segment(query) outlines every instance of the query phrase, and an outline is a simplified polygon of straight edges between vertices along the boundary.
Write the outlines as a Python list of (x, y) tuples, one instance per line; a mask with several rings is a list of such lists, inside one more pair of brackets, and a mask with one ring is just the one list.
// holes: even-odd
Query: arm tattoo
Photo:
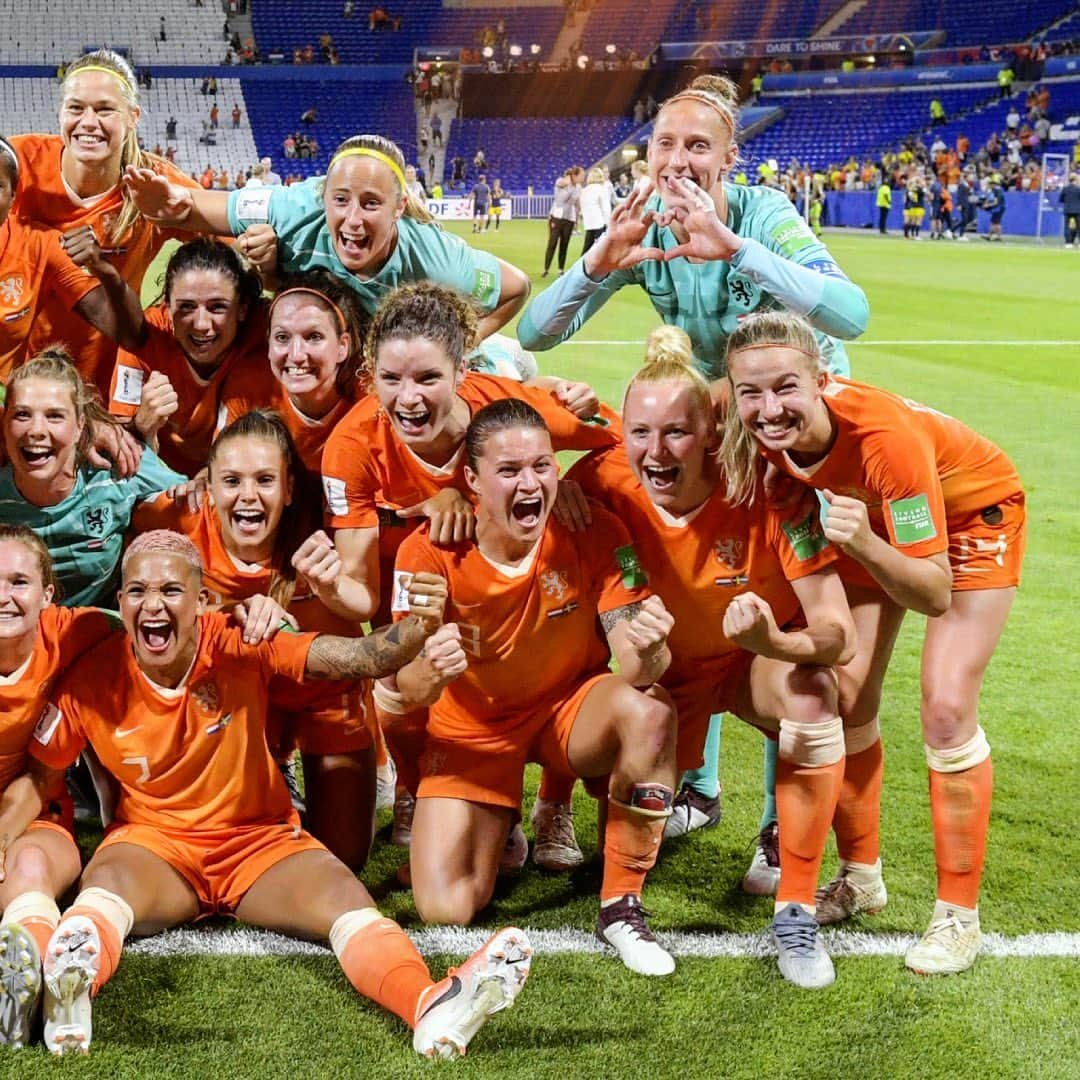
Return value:
[(618, 622), (632, 620), (638, 613), (642, 606), (640, 602), (636, 602), (608, 611), (599, 613), (599, 618), (605, 635), (610, 633)]
[(409, 615), (406, 619), (361, 638), (349, 638), (321, 634), (313, 642), (308, 654), (305, 674), (308, 679), (335, 679), (380, 678), (393, 674), (417, 655), (426, 639), (427, 635), (419, 619)]

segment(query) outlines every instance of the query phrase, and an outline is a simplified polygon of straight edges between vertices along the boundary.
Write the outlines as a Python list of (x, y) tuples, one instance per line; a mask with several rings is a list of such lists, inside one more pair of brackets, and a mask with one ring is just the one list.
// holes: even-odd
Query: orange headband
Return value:
[(324, 293), (314, 288), (303, 286), (298, 286), (284, 290), (276, 295), (270, 307), (271, 314), (278, 301), (284, 297), (293, 294), (307, 294), (317, 297), (330, 307), (336, 316), (341, 334), (348, 331), (348, 323), (341, 309)]
[(666, 100), (660, 111), (669, 104), (682, 98), (692, 98), (706, 104), (719, 114), (729, 128), (730, 135), (734, 139), (735, 129), (735, 122), (731, 110), (724, 107), (711, 95), (703, 91), (687, 89)]

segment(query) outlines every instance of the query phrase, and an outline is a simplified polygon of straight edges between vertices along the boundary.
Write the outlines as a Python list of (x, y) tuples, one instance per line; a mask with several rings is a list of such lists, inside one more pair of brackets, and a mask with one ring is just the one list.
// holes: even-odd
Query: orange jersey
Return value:
[(119, 349), (110, 387), (109, 411), (118, 416), (134, 416), (138, 408), (144, 381), (152, 371), (160, 371), (167, 376), (179, 399), (179, 407), (159, 431), (159, 456), (174, 469), (192, 476), (205, 465), (216, 428), (219, 424), (222, 392), (226, 380), (235, 373), (261, 374), (266, 368), (266, 306), (261, 303), (249, 315), (232, 347), (223, 355), (217, 368), (205, 378), (196, 370), (174, 337), (171, 316), (166, 306), (160, 305), (146, 311), (148, 337), (137, 353)]
[(227, 379), (222, 390), (220, 415), (218, 431), (241, 416), (254, 409), (267, 408), (277, 411), (283, 419), (305, 468), (316, 477), (320, 474), (324, 448), (334, 428), (351, 411), (352, 403), (342, 398), (324, 417), (314, 419), (303, 414), (295, 405), (272, 373), (264, 356), (260, 370), (239, 369)]
[(796, 507), (773, 511), (760, 497), (749, 506), (732, 507), (725, 499), (722, 481), (706, 503), (682, 518), (656, 508), (631, 470), (622, 446), (603, 455), (592, 455), (579, 461), (568, 474), (592, 497), (612, 511), (627, 527), (649, 580), (649, 588), (659, 595), (676, 621), (668, 641), (673, 660), (661, 682), (671, 686), (685, 681), (721, 677), (731, 653), (742, 650), (723, 635), (722, 620), (729, 603), (741, 593), (752, 591), (771, 605), (777, 624), (782, 627), (800, 613), (799, 603), (790, 583), (835, 563), (838, 553), (825, 538), (820, 524), (818, 503), (809, 491)]
[(447, 687), (429, 712), (428, 733), (441, 738), (465, 737), (482, 732), (512, 733), (520, 714), (533, 713), (547, 701), (564, 699), (580, 682), (607, 671), (610, 652), (596, 615), (644, 600), (649, 595), (630, 538), (619, 519), (595, 505), (590, 529), (574, 534), (551, 518), (530, 559), (517, 568), (497, 567), (471, 541), (436, 549), (424, 530), (415, 532), (400, 546), (395, 573), (432, 572), (446, 577), (449, 593), (445, 621), (458, 623), (469, 662), (466, 672)]
[[(388, 415), (365, 400), (357, 404), (336, 428), (326, 446), (322, 472), (330, 525), (335, 528), (370, 528), (379, 525), (378, 508), (402, 509), (422, 502), (451, 486), (468, 495), (468, 488), (464, 478), (464, 443), (444, 467), (437, 468), (422, 461), (397, 438)], [(555, 450), (588, 450), (609, 448), (617, 442), (618, 417), (603, 405), (597, 422), (583, 422), (558, 402), (549, 390), (524, 386), (514, 380), (477, 373), (469, 373), (457, 393), (468, 404), (471, 415), (490, 402), (511, 398), (525, 401), (538, 410), (550, 430)]]
[(866, 384), (831, 376), (823, 394), (837, 429), (835, 442), (823, 460), (803, 470), (786, 453), (768, 455), (776, 464), (812, 487), (859, 499), (866, 504), (872, 530), (908, 556), (925, 557), (947, 551), (949, 526), (1023, 491), (1015, 466), (995, 444), (957, 420), (929, 407)]
[(18, 220), (12, 212), (0, 227), (0, 380), (5, 380), (28, 356), (27, 344), (43, 306), (54, 300), (70, 313), (85, 335), (93, 329), (72, 309), (101, 282), (76, 266), (62, 249), (58, 232), (43, 226)]
[(303, 679), (308, 651), (315, 635), (282, 634), (256, 646), (244, 645), (240, 630), (223, 614), (211, 613), (199, 617), (199, 643), (191, 670), (176, 691), (155, 686), (139, 669), (126, 631), (114, 633), (72, 666), (39, 719), (29, 753), (56, 770), (70, 765), (89, 743), (121, 789), (115, 815), (118, 824), (141, 824), (172, 830), (210, 830), (290, 821), (292, 807), (283, 779), (266, 745), (267, 682), (277, 673), (297, 681)]
[[(193, 513), (187, 509), (186, 502), (180, 504), (164, 493), (136, 508), (133, 518), (133, 528), (136, 533), (157, 529), (169, 529), (183, 533), (195, 544), (203, 564), (203, 587), (208, 591), (210, 604), (219, 608), (228, 608), (257, 594), (268, 594), (273, 574), (269, 567), (239, 566), (225, 547), (218, 514), (207, 498), (199, 510)], [(298, 578), (296, 589), (288, 609), (296, 618), (301, 629), (355, 637), (361, 634), (360, 626), (329, 611), (310, 590), (303, 578)]]
[[(61, 174), (62, 139), (59, 135), (29, 134), (14, 136), (10, 140), (19, 156), (20, 178), (13, 211), (22, 218), (63, 231), (88, 224), (92, 226), (101, 247), (121, 250), (108, 258), (131, 287), (138, 293), (145, 273), (164, 242), (169, 238), (190, 239), (190, 233), (160, 227), (139, 216), (128, 234), (115, 244), (109, 234), (123, 207), (123, 193), (120, 185), (87, 207), (67, 189)], [(82, 375), (104, 393), (108, 387), (118, 347), (56, 299), (48, 299), (28, 341), (31, 354), (55, 342), (68, 342)], [(195, 188), (196, 182), (168, 162), (154, 163), (172, 182)]]
[(41, 614), (34, 648), (28, 660), (21, 668), (7, 676), (0, 676), (0, 792), (26, 770), (28, 749), (34, 729), (58, 676), (83, 653), (110, 633), (116, 623), (105, 613), (92, 608), (66, 608), (50, 605)]

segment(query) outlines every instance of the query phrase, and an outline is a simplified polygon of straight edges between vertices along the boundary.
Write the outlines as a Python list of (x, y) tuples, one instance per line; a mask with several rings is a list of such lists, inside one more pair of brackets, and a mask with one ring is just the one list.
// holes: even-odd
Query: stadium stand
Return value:
[[(88, 49), (103, 45), (128, 54), (138, 66), (221, 63), (227, 47), (223, 39), (221, 6), (211, 3), (196, 8), (185, 0), (158, 0), (153, 4), (118, 3), (113, 0), (87, 0), (75, 9), (67, 0), (36, 0), (31, 9), (17, 0), (0, 0), (0, 19), (9, 30), (0, 40), (0, 64), (47, 64), (54, 67), (59, 61), (72, 59)], [(161, 40), (161, 26), (165, 26), (165, 41)]]
[(603, 57), (606, 44), (615, 44), (619, 50), (633, 49), (641, 56), (649, 56), (663, 36), (665, 26), (672, 12), (672, 0), (656, 0), (652, 3), (643, 4), (628, 0), (600, 0), (589, 12), (583, 31), (579, 37), (580, 51), (594, 59)]
[(847, 0), (811, 0), (798, 4), (785, 3), (781, 0), (769, 0), (757, 5), (749, 5), (732, 0), (693, 0), (688, 4), (679, 6), (663, 32), (663, 41), (728, 40), (761, 40), (771, 38), (806, 38), (840, 9)]

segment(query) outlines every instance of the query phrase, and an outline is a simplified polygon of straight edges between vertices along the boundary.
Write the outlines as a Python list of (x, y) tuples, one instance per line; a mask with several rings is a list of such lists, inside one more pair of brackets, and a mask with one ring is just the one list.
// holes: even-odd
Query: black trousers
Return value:
[(558, 267), (560, 271), (565, 270), (566, 258), (569, 243), (573, 230), (574, 222), (568, 219), (549, 217), (548, 222), (549, 230), (547, 246), (544, 259), (544, 272), (548, 272), (557, 244), (558, 248)]

